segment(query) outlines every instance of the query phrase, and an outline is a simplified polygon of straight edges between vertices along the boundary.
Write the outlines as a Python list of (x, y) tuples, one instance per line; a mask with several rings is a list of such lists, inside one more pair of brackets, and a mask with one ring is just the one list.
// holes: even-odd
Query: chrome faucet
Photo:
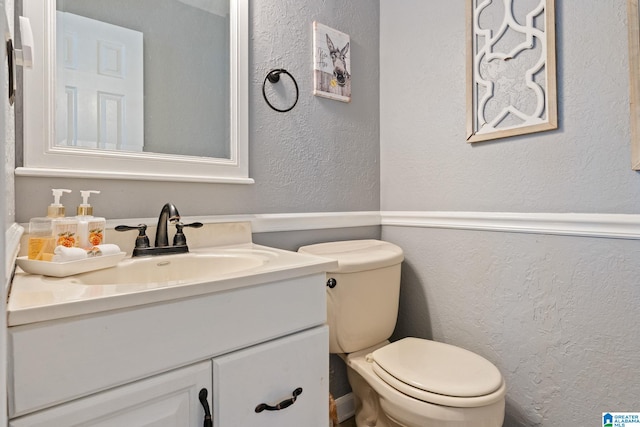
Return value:
[[(189, 252), (185, 236), (183, 230), (184, 227), (200, 228), (204, 225), (199, 222), (184, 224), (180, 222), (180, 215), (176, 207), (171, 203), (166, 203), (162, 208), (159, 216), (155, 239), (155, 247), (150, 247), (148, 238), (146, 234), (147, 225), (143, 224), (135, 226), (120, 225), (114, 228), (118, 231), (138, 230), (139, 234), (136, 239), (136, 243), (132, 255), (134, 257), (141, 256), (160, 255), (184, 253)], [(169, 246), (168, 231), (168, 223), (175, 224), (176, 228), (176, 233), (173, 240), (173, 245)]]
[(168, 239), (168, 223), (170, 222), (173, 224), (180, 222), (180, 215), (177, 209), (174, 204), (170, 203), (166, 203), (162, 208), (158, 219), (158, 223), (156, 231), (155, 242), (155, 247), (164, 247), (169, 246)]

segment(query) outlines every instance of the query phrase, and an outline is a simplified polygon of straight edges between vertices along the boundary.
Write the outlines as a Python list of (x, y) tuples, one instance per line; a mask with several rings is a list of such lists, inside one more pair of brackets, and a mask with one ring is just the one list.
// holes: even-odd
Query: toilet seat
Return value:
[(373, 370), (378, 377), (395, 389), (407, 395), (422, 401), (454, 407), (476, 407), (488, 405), (504, 397), (505, 385), (501, 374), (493, 364), (479, 355), (458, 347), (443, 343), (415, 338), (406, 338), (375, 350), (370, 356)]

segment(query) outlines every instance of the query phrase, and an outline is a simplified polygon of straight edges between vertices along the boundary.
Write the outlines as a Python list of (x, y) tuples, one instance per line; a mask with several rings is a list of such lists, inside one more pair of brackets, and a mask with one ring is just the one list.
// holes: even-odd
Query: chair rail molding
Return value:
[(560, 235), (567, 236), (612, 238), (623, 239), (640, 239), (640, 215), (634, 214), (564, 213), (516, 213), (494, 212), (457, 212), (435, 211), (381, 211), (381, 226), (394, 226), (472, 230), (520, 233)]

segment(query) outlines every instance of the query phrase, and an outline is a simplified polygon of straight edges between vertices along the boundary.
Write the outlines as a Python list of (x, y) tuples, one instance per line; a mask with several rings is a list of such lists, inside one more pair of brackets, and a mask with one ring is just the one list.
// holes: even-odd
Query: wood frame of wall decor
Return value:
[[(522, 32), (527, 26), (517, 24), (523, 28), (515, 29), (509, 24), (506, 13), (498, 35), (490, 32), (492, 44), (488, 47), (491, 58), (486, 62), (497, 61), (510, 61), (523, 52), (540, 42), (544, 64), (540, 66), (541, 61), (536, 62), (536, 68), (526, 69), (523, 77), (527, 86), (526, 90), (533, 90), (536, 94), (536, 107), (534, 113), (530, 115), (523, 113), (510, 104), (506, 106), (487, 123), (484, 120), (484, 109), (489, 99), (494, 97), (494, 83), (487, 80), (482, 84), (491, 95), (483, 95), (483, 99), (478, 99), (480, 83), (478, 81), (480, 64), (487, 51), (478, 54), (478, 38), (487, 39), (486, 35), (478, 36), (479, 17), (482, 10), (499, 0), (467, 0), (467, 141), (471, 143), (555, 129), (558, 127), (557, 110), (555, 27), (555, 0), (541, 0), (537, 7), (527, 15), (528, 29), (533, 27), (536, 31)], [(508, 29), (525, 34), (525, 42), (518, 44), (509, 52), (497, 52), (493, 49)], [(511, 114), (521, 119), (521, 123), (499, 126)], [(543, 29), (538, 28), (534, 21), (544, 19)], [(544, 74), (544, 81), (535, 81), (534, 76)], [(506, 0), (505, 4), (511, 5), (518, 0)], [(513, 13), (511, 8), (511, 18)]]
[(628, 21), (629, 55), (630, 91), (630, 121), (631, 143), (631, 157), (633, 170), (640, 170), (640, 24), (638, 0), (628, 0)]

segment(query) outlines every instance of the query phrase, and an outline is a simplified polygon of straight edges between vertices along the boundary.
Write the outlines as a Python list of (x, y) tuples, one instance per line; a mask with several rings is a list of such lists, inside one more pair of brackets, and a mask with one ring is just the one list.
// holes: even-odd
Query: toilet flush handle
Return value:
[(332, 278), (329, 278), (327, 281), (326, 286), (327, 286), (332, 289), (337, 285), (337, 283), (336, 279)]

